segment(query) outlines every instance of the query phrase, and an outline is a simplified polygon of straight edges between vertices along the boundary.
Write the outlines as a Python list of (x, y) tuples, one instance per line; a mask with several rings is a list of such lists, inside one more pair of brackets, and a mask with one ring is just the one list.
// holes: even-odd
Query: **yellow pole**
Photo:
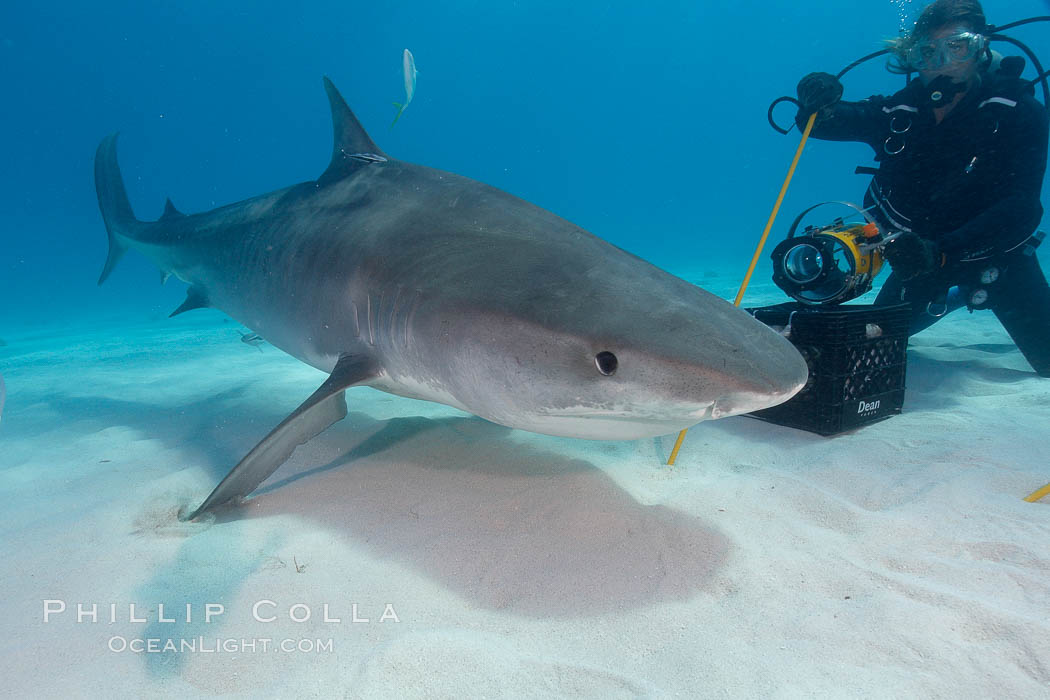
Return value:
[(671, 453), (666, 464), (673, 466), (676, 461), (678, 453), (684, 441), (688, 428), (687, 428), (680, 431)]
[(1050, 493), (1050, 484), (1048, 484), (1027, 496), (1023, 500), (1033, 503), (1038, 501), (1042, 498)]
[[(739, 306), (778, 213), (799, 161), (805, 145), (814, 125), (817, 114), (815, 111), (809, 118), (783, 184), (777, 198), (743, 281), (734, 302), (734, 306)], [(683, 429), (679, 434), (668, 460), (667, 465), (674, 465), (688, 429)]]

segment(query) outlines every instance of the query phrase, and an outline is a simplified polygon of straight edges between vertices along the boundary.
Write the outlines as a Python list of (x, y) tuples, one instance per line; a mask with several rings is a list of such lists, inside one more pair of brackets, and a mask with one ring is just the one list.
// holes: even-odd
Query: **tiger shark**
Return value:
[(334, 145), (329, 165), (319, 178), (199, 214), (181, 214), (168, 199), (162, 216), (152, 223), (135, 219), (117, 162), (116, 133), (102, 140), (95, 158), (95, 182), (110, 249), (98, 284), (104, 282), (127, 249), (137, 250), (158, 266), (164, 279), (173, 274), (188, 285), (186, 300), (171, 315), (207, 306), (223, 311), (283, 351), (329, 375), (320, 387), (251, 450), (196, 509), (179, 516), (189, 520), (224, 504), (240, 502), (285, 461), (297, 447), (347, 415), (345, 389), (362, 385), (403, 396), (443, 403), (511, 428), (573, 438), (627, 440), (673, 433), (704, 420), (749, 412), (782, 403), (807, 382), (807, 363), (785, 338), (733, 305), (597, 237), (559, 216), (500, 190), (462, 176), (390, 158), (374, 143), (327, 76), (324, 81), (333, 119)]

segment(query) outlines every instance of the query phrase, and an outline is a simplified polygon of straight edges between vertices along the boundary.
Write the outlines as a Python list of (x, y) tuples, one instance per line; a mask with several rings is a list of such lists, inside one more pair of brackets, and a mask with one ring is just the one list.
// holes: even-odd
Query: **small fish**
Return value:
[(246, 333), (241, 333), (241, 341), (244, 343), (256, 348), (262, 353), (261, 346), (265, 341), (261, 336), (253, 332)]
[(391, 129), (396, 123), (413, 98), (415, 90), (417, 76), (418, 72), (415, 66), (414, 58), (411, 52), (406, 48), (403, 53), (403, 67), (406, 98), (404, 103), (393, 102), (395, 106), (398, 107), (398, 111), (391, 125)]

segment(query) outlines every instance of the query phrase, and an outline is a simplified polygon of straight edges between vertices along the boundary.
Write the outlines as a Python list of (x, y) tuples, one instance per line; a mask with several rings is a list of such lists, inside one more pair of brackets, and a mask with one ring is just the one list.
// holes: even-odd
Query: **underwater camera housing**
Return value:
[[(823, 202), (804, 210), (794, 221), (784, 241), (778, 244), (771, 253), (774, 283), (789, 296), (806, 305), (835, 305), (854, 299), (870, 290), (874, 279), (880, 272), (883, 262), (881, 246), (889, 239), (883, 236), (875, 222), (862, 210), (849, 202)], [(847, 223), (840, 217), (827, 226), (807, 226), (801, 235), (796, 236), (796, 232), (804, 216), (814, 209), (826, 204), (838, 204), (850, 207), (863, 216), (864, 222)]]
[[(747, 415), (776, 424), (830, 436), (900, 414), (903, 402), (910, 305), (877, 306), (857, 304), (841, 305), (869, 291), (883, 264), (881, 246), (894, 236), (884, 236), (870, 217), (855, 205), (844, 202), (824, 202), (803, 211), (795, 220), (787, 236), (773, 251), (774, 283), (796, 301), (748, 310), (754, 317), (782, 333), (803, 354), (809, 368), (809, 379), (801, 391), (785, 403)], [(840, 204), (852, 208), (864, 218), (859, 222), (849, 223), (840, 218), (825, 226), (808, 226), (801, 235), (794, 235), (805, 215), (823, 204)]]

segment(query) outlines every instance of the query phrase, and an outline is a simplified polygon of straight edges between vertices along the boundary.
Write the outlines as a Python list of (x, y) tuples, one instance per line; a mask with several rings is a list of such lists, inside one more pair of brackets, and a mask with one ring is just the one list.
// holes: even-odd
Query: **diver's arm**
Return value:
[[(881, 106), (884, 98), (874, 96), (858, 102), (840, 101), (821, 110), (811, 133), (812, 137), (824, 140), (839, 141), (854, 141), (875, 144), (882, 141), (882, 127)], [(800, 109), (795, 119), (799, 129), (804, 129), (811, 115)]]
[(1043, 211), (1040, 199), (1043, 179), (1047, 163), (1048, 131), (1046, 113), (1041, 106), (1028, 103), (1008, 148), (1010, 157), (1002, 168), (1009, 179), (1003, 183), (1004, 196), (961, 227), (940, 238), (939, 243), (941, 250), (950, 260), (1009, 250), (1028, 237), (1039, 225)]

